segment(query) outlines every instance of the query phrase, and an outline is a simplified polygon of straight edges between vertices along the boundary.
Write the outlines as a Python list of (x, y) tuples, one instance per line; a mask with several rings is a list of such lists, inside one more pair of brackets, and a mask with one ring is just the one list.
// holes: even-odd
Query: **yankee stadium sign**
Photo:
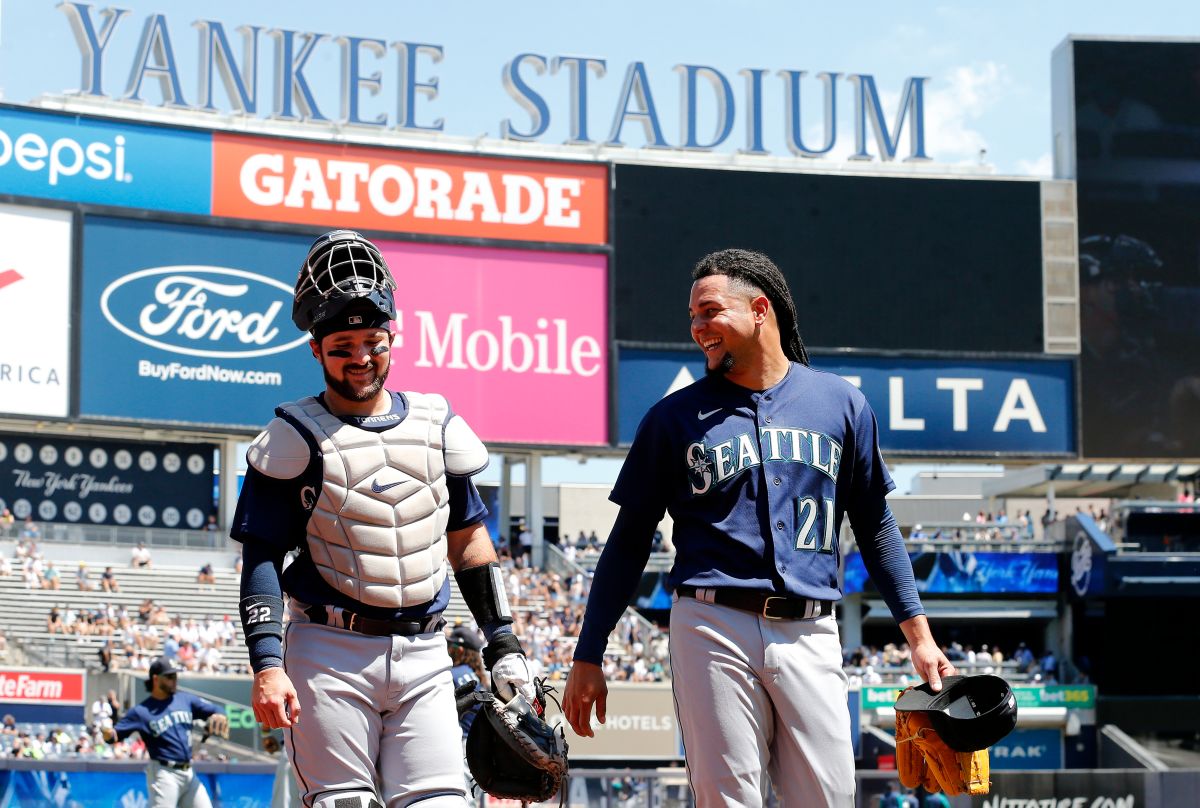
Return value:
[[(61, 2), (55, 7), (64, 14), (80, 53), (80, 95), (209, 112), (226, 111), (281, 121), (338, 123), (405, 133), (445, 133), (447, 122), (432, 106), (442, 92), (435, 66), (452, 54), (441, 44), (197, 19), (186, 24), (158, 12), (138, 17), (127, 9), (84, 2)], [(889, 121), (874, 75), (749, 67), (731, 73), (703, 64), (674, 64), (674, 78), (652, 74), (643, 60), (618, 66), (601, 57), (521, 52), (485, 71), (501, 70), (501, 88), (513, 102), (512, 114), (500, 120), (493, 135), (507, 141), (538, 141), (548, 134), (553, 120), (567, 125), (566, 144), (614, 147), (630, 146), (703, 152), (721, 147), (731, 136), (737, 116), (745, 123), (741, 154), (770, 155), (766, 141), (780, 138), (792, 155), (808, 158), (829, 157), (838, 143), (839, 105), (853, 108), (853, 160), (927, 160), (924, 121), (924, 77), (905, 78)], [(199, 31), (199, 64), (176, 57), (188, 49), (180, 43), (188, 25)], [(259, 97), (260, 80), (268, 79), (275, 92), (270, 100)], [(596, 98), (618, 86), (615, 103), (601, 105)], [(397, 99), (386, 112), (371, 103), (376, 97)], [(336, 78), (318, 72), (331, 63), (341, 65)], [(570, 100), (565, 109), (553, 108), (549, 99), (564, 96)], [(679, 121), (677, 131), (664, 130), (663, 120)], [(122, 93), (111, 92), (119, 80), (126, 79)], [(782, 119), (770, 133), (764, 121)], [(900, 149), (903, 134), (908, 136), (906, 154)]]

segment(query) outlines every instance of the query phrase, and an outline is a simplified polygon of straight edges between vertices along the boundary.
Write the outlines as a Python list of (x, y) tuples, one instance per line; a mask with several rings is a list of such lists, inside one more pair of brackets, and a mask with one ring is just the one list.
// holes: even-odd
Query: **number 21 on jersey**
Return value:
[(795, 550), (833, 553), (835, 513), (834, 499), (826, 497), (819, 502), (816, 498), (806, 496), (796, 499), (796, 523), (799, 527), (795, 542)]

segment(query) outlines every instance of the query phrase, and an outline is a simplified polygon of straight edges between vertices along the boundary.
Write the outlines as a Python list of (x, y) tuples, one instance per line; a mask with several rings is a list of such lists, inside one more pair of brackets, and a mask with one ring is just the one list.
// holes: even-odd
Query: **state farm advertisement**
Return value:
[(0, 205), (0, 413), (62, 417), (67, 415), (70, 389), (69, 360), (71, 333), (70, 301), (71, 237), (72, 215), (65, 211), (6, 205)]
[(66, 669), (26, 669), (0, 666), (0, 704), (84, 705), (84, 672)]
[(442, 393), (484, 441), (560, 445), (604, 445), (607, 441), (608, 367), (606, 305), (608, 291), (606, 256), (509, 250), (379, 241), (378, 245), (397, 281), (397, 332), (388, 389)]
[(483, 157), (334, 144), (315, 143), (213, 133), (212, 215), (246, 219), (421, 234), (573, 244), (607, 244), (608, 170), (606, 165)]

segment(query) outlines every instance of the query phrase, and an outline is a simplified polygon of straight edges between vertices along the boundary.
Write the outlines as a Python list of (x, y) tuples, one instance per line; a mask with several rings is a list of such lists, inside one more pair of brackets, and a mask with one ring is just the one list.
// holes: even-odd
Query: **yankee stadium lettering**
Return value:
[[(691, 476), (691, 489), (694, 495), (705, 495), (715, 483), (720, 483), (747, 469), (761, 465), (763, 460), (796, 462), (811, 466), (836, 481), (840, 466), (842, 446), (829, 436), (817, 431), (786, 427), (764, 427), (759, 430), (757, 442), (749, 432), (709, 446), (702, 441), (691, 443), (686, 449), (686, 460)], [(765, 459), (759, 454), (760, 444), (766, 452)]]

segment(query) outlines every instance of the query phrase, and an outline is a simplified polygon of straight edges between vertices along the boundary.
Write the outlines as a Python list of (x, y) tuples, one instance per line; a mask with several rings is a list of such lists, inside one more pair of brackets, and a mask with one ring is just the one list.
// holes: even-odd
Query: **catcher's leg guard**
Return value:
[(383, 808), (375, 793), (370, 791), (348, 791), (336, 791), (323, 793), (311, 804), (311, 808)]

